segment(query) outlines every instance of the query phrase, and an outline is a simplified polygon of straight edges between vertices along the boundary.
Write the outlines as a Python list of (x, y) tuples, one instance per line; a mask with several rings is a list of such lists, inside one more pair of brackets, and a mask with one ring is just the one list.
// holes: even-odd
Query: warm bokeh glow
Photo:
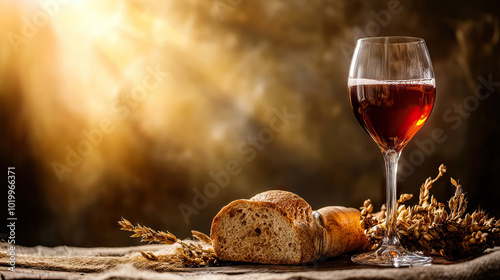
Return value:
[[(441, 128), (448, 138), (419, 164), (401, 169), (408, 174), (401, 190), (415, 193), (420, 183), (433, 174), (441, 163), (449, 164), (454, 177), (470, 182), (494, 182), (486, 177), (489, 169), (470, 171), (470, 160), (480, 154), (491, 156), (476, 138), (493, 143), (499, 134), (494, 124), (478, 132), (485, 118), (495, 123), (498, 100), (494, 94), (466, 119), (453, 111), (446, 118), (442, 115), (473, 93), (481, 75), (498, 81), (499, 20), (493, 9), (476, 11), (469, 17), (448, 8), (437, 9), (433, 1), (401, 1), (401, 10), (381, 25), (373, 15), (388, 8), (385, 1), (215, 0), (76, 0), (12, 1), (0, 1), (0, 90), (1, 160), (5, 166), (15, 165), (19, 173), (19, 239), (20, 244), (110, 246), (136, 243), (117, 229), (116, 221), (122, 217), (160, 229), (168, 229), (180, 236), (188, 236), (191, 229), (208, 232), (211, 220), (222, 206), (237, 198), (247, 198), (258, 192), (274, 188), (290, 190), (302, 196), (316, 208), (327, 205), (360, 206), (366, 197), (383, 202), (383, 174), (380, 155), (371, 139), (360, 128), (350, 109), (346, 88), (349, 63), (356, 39), (362, 35), (411, 35), (425, 38), (433, 60), (438, 88), (435, 108), (425, 125), (403, 152), (403, 162), (412, 162), (411, 152), (419, 149), (417, 140), (432, 137), (433, 128)], [(450, 190), (444, 187), (435, 191), (445, 196)], [(472, 200), (480, 196), (471, 185)], [(497, 165), (484, 163), (492, 169)]]

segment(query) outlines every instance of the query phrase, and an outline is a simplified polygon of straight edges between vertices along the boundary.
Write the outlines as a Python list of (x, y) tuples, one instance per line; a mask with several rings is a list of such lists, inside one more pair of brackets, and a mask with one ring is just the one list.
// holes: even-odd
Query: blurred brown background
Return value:
[[(0, 91), (1, 167), (16, 166), (16, 243), (25, 245), (115, 246), (137, 244), (116, 223), (121, 217), (159, 229), (167, 229), (181, 237), (187, 237), (191, 228), (209, 233), (211, 220), (222, 207), (234, 199), (248, 198), (261, 191), (276, 188), (292, 191), (302, 196), (316, 209), (328, 205), (361, 206), (365, 198), (371, 198), (378, 207), (384, 202), (384, 176), (382, 156), (376, 145), (357, 123), (351, 111), (346, 92), (348, 68), (356, 39), (363, 36), (404, 35), (423, 37), (426, 41), (433, 61), (437, 84), (437, 100), (429, 121), (404, 150), (400, 167), (399, 191), (417, 194), (419, 186), (427, 177), (436, 175), (439, 164), (445, 163), (450, 171), (432, 190), (443, 203), (454, 193), (448, 176), (459, 179), (467, 193), (470, 211), (479, 206), (496, 217), (500, 216), (497, 174), (500, 170), (500, 22), (500, 5), (498, 1), (369, 1), (327, 0), (305, 1), (288, 0), (126, 1), (3, 1), (0, 5)], [(6, 239), (7, 188), (3, 188), (0, 232)], [(434, 133), (442, 133), (437, 142), (433, 137)]]

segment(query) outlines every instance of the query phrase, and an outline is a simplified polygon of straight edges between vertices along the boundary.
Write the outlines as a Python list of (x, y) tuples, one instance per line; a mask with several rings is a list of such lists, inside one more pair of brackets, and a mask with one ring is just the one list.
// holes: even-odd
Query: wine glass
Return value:
[(405, 146), (426, 121), (431, 113), (435, 99), (435, 83), (433, 70), (429, 54), (425, 43), (423, 39), (411, 37), (373, 37), (358, 39), (351, 63), (348, 81), (348, 91), (350, 99), (351, 107), (358, 121), (378, 145), (382, 152), (384, 158), (386, 171), (386, 234), (380, 247), (374, 251), (352, 256), (352, 261), (356, 263), (396, 267), (405, 266), (428, 265), (432, 263), (433, 258), (408, 251), (401, 246), (397, 231), (396, 186), (398, 161), (402, 150)]

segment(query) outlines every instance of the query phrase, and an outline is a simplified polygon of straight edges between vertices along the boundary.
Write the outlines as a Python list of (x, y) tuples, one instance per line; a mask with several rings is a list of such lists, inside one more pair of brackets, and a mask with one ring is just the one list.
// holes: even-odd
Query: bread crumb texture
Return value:
[(238, 200), (231, 203), (220, 211), (214, 220), (211, 236), (216, 254), (221, 260), (259, 263), (282, 264), (293, 264), (300, 263), (301, 258), (301, 254), (297, 231), (293, 225), (293, 221), (288, 214), (273, 203), (267, 202), (257, 202), (245, 200)]

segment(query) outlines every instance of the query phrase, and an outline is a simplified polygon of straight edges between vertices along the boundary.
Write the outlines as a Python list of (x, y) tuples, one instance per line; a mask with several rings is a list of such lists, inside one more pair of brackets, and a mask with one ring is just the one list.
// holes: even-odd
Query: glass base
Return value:
[(400, 267), (415, 266), (427, 266), (432, 264), (432, 257), (423, 256), (423, 255), (411, 252), (405, 249), (401, 246), (389, 245), (382, 244), (377, 250), (352, 256), (351, 259), (354, 263), (362, 264), (384, 266)]

